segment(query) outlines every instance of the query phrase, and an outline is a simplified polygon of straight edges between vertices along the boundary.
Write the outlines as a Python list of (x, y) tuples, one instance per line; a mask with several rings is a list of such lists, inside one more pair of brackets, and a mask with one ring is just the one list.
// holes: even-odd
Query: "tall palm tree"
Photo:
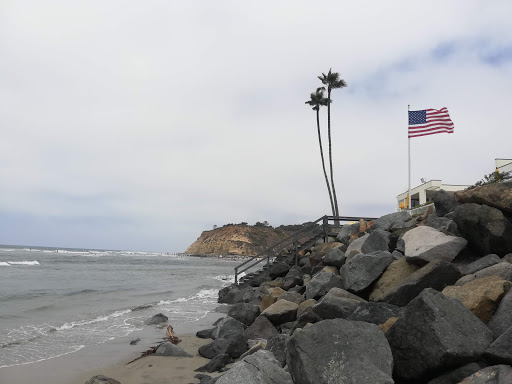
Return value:
[(335, 216), (339, 217), (339, 212), (337, 199), (333, 177), (332, 153), (331, 136), (331, 128), (330, 109), (330, 105), (332, 101), (331, 96), (331, 91), (334, 89), (343, 88), (347, 86), (346, 82), (342, 79), (340, 79), (339, 73), (333, 73), (331, 69), (330, 69), (327, 75), (322, 72), (322, 76), (318, 76), (319, 80), (327, 87), (328, 97), (327, 95), (328, 104), (327, 102), (328, 114), (328, 130), (329, 152), (330, 174), (333, 196), (334, 200), (335, 212)]
[(331, 208), (334, 216), (335, 214), (335, 208), (333, 198), (326, 171), (322, 144), (320, 127), (319, 112), (321, 106), (328, 105), (328, 99), (324, 97), (324, 92), (323, 88), (318, 88), (315, 92), (310, 94), (310, 100), (304, 103), (308, 104), (313, 107), (312, 109), (316, 111), (317, 127), (319, 144), (322, 163), (323, 170), (328, 191), (330, 200)]

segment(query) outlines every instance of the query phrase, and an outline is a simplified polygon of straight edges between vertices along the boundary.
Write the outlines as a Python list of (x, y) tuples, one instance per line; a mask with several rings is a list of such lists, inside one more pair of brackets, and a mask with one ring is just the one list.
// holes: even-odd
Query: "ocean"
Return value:
[(136, 335), (146, 327), (143, 323), (157, 313), (166, 314), (178, 335), (197, 331), (203, 325), (200, 321), (217, 308), (218, 290), (232, 282), (234, 262), (213, 258), (199, 258), (160, 253), (48, 248), (44, 247), (0, 246), (0, 373), (3, 368), (30, 364), (71, 354), (89, 346), (98, 345), (117, 339)]

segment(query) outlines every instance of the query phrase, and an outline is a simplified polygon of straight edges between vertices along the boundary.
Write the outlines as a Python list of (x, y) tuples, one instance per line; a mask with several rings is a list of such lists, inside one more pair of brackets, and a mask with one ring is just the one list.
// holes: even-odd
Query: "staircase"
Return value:
[[(235, 272), (235, 284), (247, 284), (248, 282), (257, 278), (268, 278), (270, 266), (282, 262), (298, 265), (299, 252), (310, 248), (316, 244), (320, 239), (327, 243), (329, 237), (336, 237), (342, 227), (341, 222), (359, 221), (361, 219), (366, 221), (375, 220), (374, 218), (339, 216), (341, 217), (327, 216), (322, 217), (300, 229), (286, 238), (273, 245), (234, 268)], [(264, 263), (263, 267), (258, 270), (246, 274), (239, 276), (259, 264)]]

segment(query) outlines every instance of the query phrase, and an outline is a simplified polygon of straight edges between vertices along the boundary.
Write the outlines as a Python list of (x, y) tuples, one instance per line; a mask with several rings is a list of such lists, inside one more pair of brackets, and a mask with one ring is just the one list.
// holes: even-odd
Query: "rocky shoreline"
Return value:
[(243, 285), (232, 285), (219, 291), (219, 302), (231, 305), (228, 316), (217, 321), (212, 328), (198, 332), (197, 337), (212, 340), (198, 348), (198, 355), (211, 360), (196, 370), (204, 372), (195, 377), (202, 384), (332, 384), (336, 383), (417, 384), (512, 384), (512, 223), (512, 183), (483, 186), (454, 195), (441, 191), (434, 197), (435, 213), (430, 209), (421, 216), (412, 217), (406, 212), (392, 213), (371, 222), (344, 226), (336, 238), (327, 243), (318, 243), (302, 255), (297, 266), (279, 262), (271, 266), (268, 279), (250, 281)]

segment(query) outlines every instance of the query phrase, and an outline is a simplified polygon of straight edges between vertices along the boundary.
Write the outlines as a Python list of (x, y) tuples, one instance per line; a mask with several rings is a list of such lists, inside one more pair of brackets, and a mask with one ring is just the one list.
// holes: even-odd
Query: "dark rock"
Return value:
[(487, 366), (484, 362), (474, 362), (462, 366), (449, 372), (435, 378), (429, 381), (428, 384), (457, 384), (467, 377)]
[(168, 321), (168, 317), (165, 315), (161, 313), (159, 313), (155, 315), (150, 319), (146, 321), (146, 325), (151, 325), (163, 323)]
[(512, 326), (512, 289), (504, 295), (494, 315), (487, 324), (493, 333), (495, 340)]
[(351, 224), (343, 225), (336, 239), (340, 242), (346, 244), (349, 242), (351, 235), (357, 234), (359, 231), (360, 226), (359, 223), (353, 223), (355, 224)]
[(323, 264), (327, 266), (334, 266), (339, 268), (345, 263), (346, 259), (344, 252), (340, 249), (339, 248), (336, 248), (329, 250), (323, 260)]
[(396, 376), (404, 380), (411, 380), (425, 379), (439, 375), (444, 370), (457, 367), (475, 360), (482, 355), (492, 341), (492, 334), (486, 326), (458, 300), (449, 298), (433, 289), (425, 289), (421, 294), (409, 303), (402, 318), (399, 318), (396, 322), (385, 334), (393, 353)]
[(295, 384), (324, 384), (347, 383), (356, 384), (360, 383), (385, 384), (390, 384), (394, 382), (391, 377), (392, 373), (393, 361), (389, 346), (382, 332), (378, 326), (362, 322), (352, 322), (341, 319), (334, 319), (319, 322), (294, 333), (287, 345), (287, 363)]
[(218, 322), (210, 337), (213, 339), (222, 338), (225, 334), (230, 333), (236, 333), (243, 334), (245, 328), (243, 324), (237, 320), (231, 317), (225, 317)]
[(289, 292), (296, 292), (302, 295), (304, 294), (306, 290), (306, 286), (296, 286), (289, 289)]
[(441, 190), (435, 194), (433, 198), (437, 216), (442, 217), (451, 212), (455, 210), (455, 208), (459, 205), (455, 199), (453, 193), (447, 192), (445, 190)]
[(424, 221), (424, 225), (434, 228), (440, 231), (446, 231), (451, 233), (456, 236), (460, 236), (460, 233), (455, 222), (452, 220), (445, 217), (439, 217), (433, 214), (428, 216), (426, 220)]
[(361, 249), (363, 254), (367, 254), (375, 252), (386, 251), (392, 252), (395, 249), (398, 238), (399, 237), (389, 232), (382, 229), (377, 229), (372, 231), (370, 235), (363, 245)]
[(241, 289), (239, 293), (235, 296), (235, 302), (231, 304), (239, 303), (243, 302), (244, 303), (248, 303), (252, 302), (257, 301), (257, 296), (253, 287), (249, 286), (246, 287), (242, 289)]
[(230, 286), (223, 288), (219, 291), (219, 295), (218, 302), (221, 303), (230, 304), (234, 304), (237, 296), (240, 292), (240, 288), (236, 285), (230, 285)]
[(279, 332), (282, 334), (289, 335), (291, 334), (296, 323), (297, 322), (292, 321), (291, 322), (287, 322), (280, 325), (279, 326)]
[(505, 364), (512, 365), (512, 326), (496, 339), (488, 348), (484, 354), (484, 359), (492, 364)]
[(238, 303), (233, 305), (233, 307), (229, 311), (227, 315), (237, 320), (243, 324), (248, 325), (252, 324), (261, 311), (259, 306), (247, 303)]
[(322, 243), (315, 245), (313, 251), (309, 257), (310, 263), (312, 267), (314, 267), (322, 263), (322, 261), (324, 257), (330, 249), (338, 248), (341, 244), (337, 242), (332, 242), (330, 243)]
[(266, 317), (275, 325), (279, 325), (288, 322), (295, 321), (297, 314), (298, 304), (284, 300), (279, 300), (264, 310), (260, 315)]
[(211, 373), (217, 371), (219, 371), (223, 368), (228, 364), (233, 363), (233, 359), (227, 354), (223, 354), (216, 356), (206, 364), (196, 369), (195, 370), (195, 371), (200, 372), (207, 372)]
[(480, 270), (472, 274), (464, 276), (458, 280), (455, 284), (459, 286), (483, 277), (496, 276), (503, 278), (505, 280), (512, 281), (512, 264), (505, 262), (502, 262)]
[(392, 253), (393, 259), (396, 260), (397, 260), (404, 257), (404, 254), (401, 252), (395, 249)]
[(182, 348), (170, 342), (163, 342), (156, 350), (154, 355), (161, 356), (186, 357), (193, 357), (193, 356), (189, 354)]
[(211, 376), (203, 374), (196, 374), (194, 377), (201, 381), (200, 382), (199, 384), (215, 384), (215, 382), (216, 380), (211, 377)]
[(460, 273), (458, 269), (455, 265), (441, 261), (433, 261), (410, 275), (402, 281), (390, 291), (378, 300), (384, 301), (397, 306), (405, 306), (413, 299), (420, 294), (421, 291), (426, 288), (433, 288), (441, 292), (446, 286), (451, 285), (460, 277)]
[(239, 333), (226, 333), (223, 337), (215, 339), (212, 343), (201, 346), (198, 351), (200, 355), (208, 359), (212, 359), (216, 356), (223, 354), (229, 354), (233, 358), (239, 358), (243, 353), (247, 351), (247, 347), (244, 335)]
[(280, 296), (279, 296), (278, 300), (286, 300), (295, 303), (299, 305), (300, 304), (305, 300), (304, 296), (297, 292), (292, 291), (288, 291), (288, 292)]
[(387, 303), (381, 302), (370, 302), (366, 303), (361, 303), (347, 318), (347, 320), (356, 321), (362, 321), (371, 323), (379, 325), (380, 324), (384, 324), (389, 318), (398, 317), (402, 317), (404, 313), (404, 308), (395, 306)]
[(393, 260), (392, 254), (387, 251), (383, 251), (369, 254), (356, 255), (345, 263), (345, 264), (341, 269), (341, 273), (344, 289), (357, 294), (363, 292), (372, 286), (373, 283), (378, 279)]
[(271, 280), (273, 280), (279, 277), (283, 277), (286, 276), (290, 269), (290, 266), (285, 263), (279, 262), (270, 266), (269, 271), (269, 275)]
[(211, 338), (212, 334), (215, 329), (216, 328), (212, 328), (210, 329), (202, 330), (197, 332), (196, 335), (196, 337), (204, 339)]
[(463, 266), (459, 268), (462, 274), (466, 275), (475, 273), (483, 269), (502, 262), (498, 255), (494, 254), (490, 254), (475, 261), (467, 265)]
[(274, 325), (265, 317), (259, 316), (245, 331), (244, 335), (245, 335), (246, 340), (255, 339), (264, 339), (268, 340), (277, 335), (278, 335), (278, 332)]
[(512, 251), (512, 223), (504, 215), (500, 210), (485, 205), (471, 204), (462, 204), (455, 209), (453, 219), (456, 223), (461, 233), (469, 242), (469, 247), (484, 255), (494, 253), (503, 256)]
[(84, 384), (121, 384), (120, 382), (112, 378), (107, 377), (102, 375), (97, 375), (95, 376), (94, 376), (89, 380)]
[(512, 183), (496, 183), (482, 186), (465, 191), (459, 191), (455, 193), (456, 200), (460, 203), (473, 203), (480, 204), (496, 208), (505, 213), (512, 214)]
[(245, 357), (241, 360), (233, 365), (231, 369), (217, 380), (216, 384), (293, 384), (289, 373), (284, 370), (271, 352), (266, 350), (260, 350), (255, 353)]
[[(312, 307), (309, 307), (311, 308), (307, 308), (298, 318), (297, 321), (293, 323), (290, 334), (293, 334), (294, 331), (299, 328), (303, 328), (309, 323), (313, 324), (323, 320), (325, 320), (322, 318), (314, 312)], [(335, 317), (331, 317), (329, 318), (333, 318)]]
[(368, 232), (372, 232), (378, 229), (380, 229), (388, 231), (392, 231), (398, 229), (403, 228), (405, 222), (411, 219), (411, 217), (408, 212), (404, 211), (392, 213), (391, 214), (385, 215), (374, 221), (374, 224), (369, 228)]
[(326, 294), (330, 289), (335, 287), (339, 288), (343, 288), (343, 284), (340, 278), (332, 273), (324, 271), (322, 271), (314, 276), (306, 287), (305, 295), (306, 299), (318, 299)]
[(130, 340), (130, 345), (136, 345), (140, 340), (140, 338), (136, 338), (138, 339), (135, 339), (131, 341)]
[(303, 285), (303, 276), (302, 272), (298, 269), (296, 268), (292, 268), (283, 279), (283, 284), (282, 289), (286, 290), (287, 291), (292, 288), (298, 285), (300, 286)]
[(286, 359), (287, 351), (286, 346), (289, 339), (289, 336), (285, 334), (280, 334), (268, 340), (266, 349), (272, 352), (277, 360), (278, 360), (283, 368), (286, 363)]
[(510, 263), (512, 263), (512, 253), (509, 253), (505, 255), (502, 259), (504, 261)]
[(367, 233), (362, 236), (350, 242), (350, 243), (345, 252), (346, 260), (349, 260), (354, 256), (358, 254), (362, 254), (362, 248), (366, 240), (367, 240), (371, 234)]
[(485, 368), (464, 379), (460, 384), (508, 384), (512, 383), (512, 367), (505, 365), (497, 365)]
[(362, 301), (347, 297), (346, 291), (338, 288), (332, 288), (317, 304), (312, 307), (312, 311), (321, 318), (323, 319), (346, 318), (351, 315), (358, 306), (362, 304)]

